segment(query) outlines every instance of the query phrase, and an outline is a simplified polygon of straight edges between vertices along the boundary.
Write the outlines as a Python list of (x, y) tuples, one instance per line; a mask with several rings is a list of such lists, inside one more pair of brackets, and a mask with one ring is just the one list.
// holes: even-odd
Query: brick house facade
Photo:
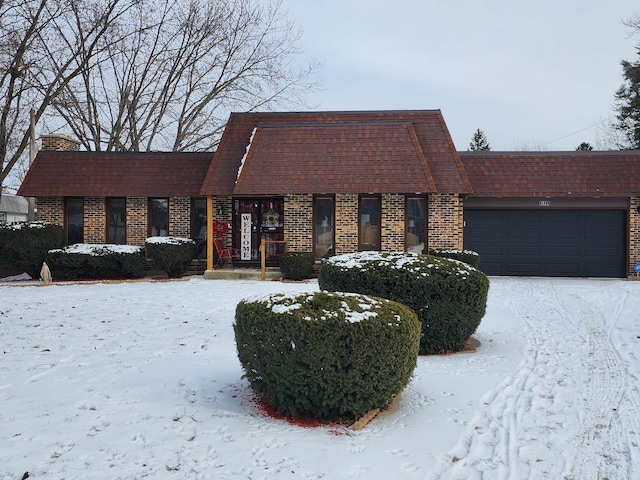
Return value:
[[(487, 269), (498, 274), (510, 274), (513, 265), (528, 264), (522, 274), (593, 276), (629, 276), (640, 261), (640, 152), (457, 152), (439, 110), (419, 111), (247, 113), (231, 114), (216, 153), (77, 152), (78, 143), (68, 137), (43, 136), (42, 147), (18, 194), (37, 198), (37, 219), (63, 225), (68, 231), (75, 221), (81, 225), (84, 243), (109, 243), (114, 237), (131, 245), (144, 245), (145, 239), (153, 234), (196, 238), (202, 230), (198, 218), (209, 218), (231, 227), (223, 236), (224, 246), (242, 250), (236, 266), (253, 266), (259, 261), (260, 242), (285, 242), (289, 251), (313, 252), (318, 257), (367, 249), (390, 251), (415, 251), (472, 248), (479, 251)], [(577, 243), (549, 243), (547, 237), (562, 238), (575, 230)], [(548, 270), (566, 260), (580, 266), (579, 270)], [(592, 270), (583, 266), (604, 261), (617, 267)], [(277, 260), (278, 246), (267, 251), (267, 261)], [(166, 217), (164, 224), (154, 227), (158, 210)], [(213, 245), (208, 242), (209, 269), (213, 269)], [(119, 227), (111, 223), (122, 212)], [(556, 250), (564, 252), (553, 258), (548, 252)], [(213, 222), (206, 222), (211, 240)], [(124, 229), (120, 237), (113, 234), (116, 228)], [(590, 243), (589, 237), (604, 239)]]

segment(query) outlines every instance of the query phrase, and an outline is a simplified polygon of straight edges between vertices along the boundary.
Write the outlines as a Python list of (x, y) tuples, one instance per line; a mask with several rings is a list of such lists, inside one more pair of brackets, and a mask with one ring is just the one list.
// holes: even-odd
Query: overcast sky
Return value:
[(549, 150), (572, 150), (584, 140), (597, 147), (603, 134), (597, 125), (613, 115), (614, 94), (622, 82), (621, 59), (638, 60), (635, 47), (640, 41), (640, 35), (629, 38), (630, 31), (621, 21), (640, 14), (640, 2), (636, 0), (327, 0), (283, 0), (282, 7), (303, 31), (300, 44), (307, 59), (315, 59), (323, 63), (319, 75), (324, 89), (309, 96), (308, 102), (324, 110), (441, 109), (457, 150), (466, 150), (477, 127), (484, 131), (493, 150), (520, 150), (524, 147)]

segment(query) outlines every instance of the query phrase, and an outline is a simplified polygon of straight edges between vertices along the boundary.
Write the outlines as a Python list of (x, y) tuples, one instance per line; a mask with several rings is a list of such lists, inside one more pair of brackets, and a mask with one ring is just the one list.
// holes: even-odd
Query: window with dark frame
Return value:
[(70, 245), (84, 242), (84, 199), (81, 197), (69, 197), (65, 199), (65, 229), (67, 244)]
[(381, 250), (381, 196), (361, 195), (359, 201), (359, 250), (363, 251), (368, 250)]
[(407, 197), (406, 204), (405, 244), (407, 252), (422, 253), (426, 246), (426, 199), (423, 197)]
[(191, 236), (196, 242), (196, 256), (199, 260), (206, 258), (207, 254), (207, 200), (204, 198), (192, 198), (191, 205)]
[(111, 244), (126, 244), (126, 198), (107, 198), (107, 242)]
[(314, 199), (313, 213), (314, 233), (314, 253), (316, 258), (321, 258), (334, 254), (334, 230), (335, 204), (333, 196), (316, 196)]
[(168, 198), (151, 198), (149, 201), (149, 236), (168, 236), (169, 232), (168, 209)]

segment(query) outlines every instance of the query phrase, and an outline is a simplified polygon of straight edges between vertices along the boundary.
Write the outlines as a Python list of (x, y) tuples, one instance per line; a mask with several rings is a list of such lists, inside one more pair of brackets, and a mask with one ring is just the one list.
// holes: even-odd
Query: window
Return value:
[(334, 198), (329, 196), (314, 197), (313, 215), (314, 229), (314, 252), (316, 258), (321, 258), (334, 253)]
[(107, 198), (107, 243), (116, 244), (126, 244), (126, 198)]
[(207, 255), (207, 200), (203, 198), (192, 198), (191, 205), (191, 236), (196, 242), (196, 250), (195, 254), (198, 259), (205, 259)]
[(206, 217), (207, 219), (207, 200), (204, 198), (193, 198), (191, 204), (191, 215), (192, 221), (191, 234), (192, 238), (206, 240), (207, 226)]
[(380, 226), (381, 212), (381, 200), (379, 196), (361, 196), (359, 204), (359, 227), (360, 231), (359, 240), (359, 250), (380, 250), (381, 246), (381, 230)]
[(84, 242), (83, 229), (84, 231), (84, 203), (83, 198), (66, 198), (65, 213), (65, 226), (67, 241), (68, 245)]
[(149, 204), (149, 236), (168, 236), (168, 199), (164, 198), (151, 198)]
[(406, 243), (406, 251), (418, 253), (422, 253), (426, 246), (425, 240), (426, 238), (425, 230), (426, 206), (426, 201), (424, 197), (409, 197), (406, 203), (406, 231), (405, 235)]

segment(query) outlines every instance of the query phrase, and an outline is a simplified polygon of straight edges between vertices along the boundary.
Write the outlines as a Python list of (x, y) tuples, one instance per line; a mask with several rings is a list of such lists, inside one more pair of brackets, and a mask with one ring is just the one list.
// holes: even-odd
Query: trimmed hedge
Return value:
[(386, 406), (408, 383), (416, 366), (420, 332), (420, 324), (414, 312), (403, 305), (383, 299), (344, 293), (317, 292), (294, 295), (275, 294), (256, 301), (244, 300), (237, 305), (234, 327), (238, 356), (253, 390), (286, 416), (309, 416), (322, 419), (355, 418), (374, 408)]
[(195, 241), (191, 239), (178, 237), (150, 237), (145, 240), (145, 246), (147, 253), (157, 268), (166, 272), (169, 277), (175, 278), (183, 276), (187, 271), (195, 254)]
[(143, 276), (146, 264), (144, 248), (125, 245), (99, 244), (76, 244), (60, 249), (50, 250), (46, 256), (46, 260), (54, 278), (59, 279), (116, 279), (139, 278)]
[(467, 340), (475, 331), (485, 313), (489, 285), (489, 281), (485, 274), (467, 264), (454, 260), (426, 255), (409, 253), (362, 252), (342, 255), (323, 260), (319, 276), (320, 289), (331, 291), (347, 291), (386, 298), (405, 304), (416, 312), (422, 325), (422, 336), (420, 346), (420, 354), (427, 354), (461, 350)]
[(49, 250), (62, 247), (65, 243), (63, 227), (49, 223), (41, 222), (18, 222), (6, 225), (0, 225), (0, 263), (3, 268), (17, 268), (27, 273), (33, 278), (39, 278), (41, 267)]
[(284, 279), (297, 280), (303, 280), (311, 277), (313, 273), (313, 269), (315, 265), (315, 258), (312, 252), (283, 252), (279, 257), (279, 265)]
[(458, 260), (468, 264), (475, 268), (478, 268), (480, 263), (480, 257), (478, 253), (474, 251), (470, 250), (462, 250), (448, 249), (444, 250), (434, 249), (428, 251), (429, 256), (430, 255)]

